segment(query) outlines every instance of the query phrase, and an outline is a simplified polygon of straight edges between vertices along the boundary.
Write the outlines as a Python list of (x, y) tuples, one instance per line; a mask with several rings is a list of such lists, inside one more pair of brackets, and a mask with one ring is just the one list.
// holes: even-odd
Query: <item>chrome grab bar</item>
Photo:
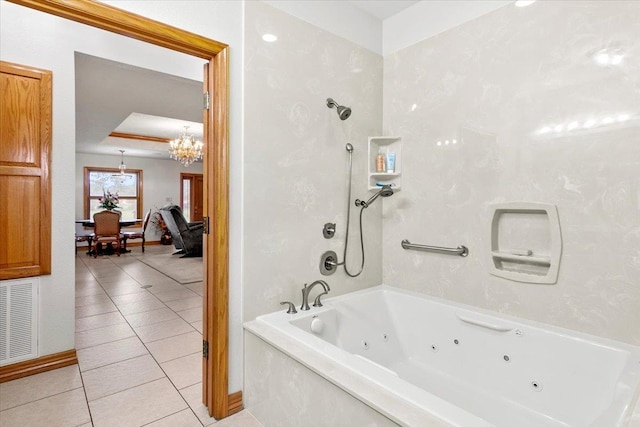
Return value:
[(468, 256), (469, 252), (468, 248), (462, 245), (456, 248), (449, 248), (416, 244), (411, 243), (407, 239), (403, 239), (401, 244), (404, 249), (409, 249), (425, 251), (430, 252), (453, 255), (459, 255), (463, 257)]

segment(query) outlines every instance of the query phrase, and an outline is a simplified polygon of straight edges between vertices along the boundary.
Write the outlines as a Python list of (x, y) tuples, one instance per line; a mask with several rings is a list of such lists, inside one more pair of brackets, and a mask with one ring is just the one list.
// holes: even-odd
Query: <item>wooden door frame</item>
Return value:
[(205, 268), (204, 289), (204, 311), (203, 338), (209, 342), (209, 356), (203, 364), (203, 401), (209, 410), (209, 414), (219, 420), (230, 414), (230, 402), (235, 413), (238, 406), (236, 393), (229, 400), (228, 389), (228, 265), (229, 155), (228, 125), (229, 99), (228, 45), (186, 31), (181, 29), (92, 0), (77, 1), (53, 0), (7, 0), (13, 3), (101, 29), (207, 60), (204, 85), (211, 97), (210, 108), (203, 113), (204, 135), (204, 210), (203, 215), (210, 218), (209, 234), (205, 235), (203, 256)]

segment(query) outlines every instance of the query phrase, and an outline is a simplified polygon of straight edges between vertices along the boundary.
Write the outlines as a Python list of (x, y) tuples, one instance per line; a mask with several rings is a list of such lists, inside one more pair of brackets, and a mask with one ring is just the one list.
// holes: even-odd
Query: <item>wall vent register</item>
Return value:
[(556, 206), (551, 204), (523, 202), (511, 202), (491, 205), (490, 246), (490, 274), (514, 281), (541, 284), (555, 284), (557, 280), (562, 249), (562, 244), (559, 220)]
[(0, 282), (0, 366), (38, 357), (37, 338), (37, 318), (39, 278), (34, 277), (25, 279), (8, 280)]

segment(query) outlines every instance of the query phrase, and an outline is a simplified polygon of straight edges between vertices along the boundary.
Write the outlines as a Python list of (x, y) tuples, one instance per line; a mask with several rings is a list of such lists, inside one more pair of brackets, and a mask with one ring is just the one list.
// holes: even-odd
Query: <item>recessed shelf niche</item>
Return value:
[(562, 245), (559, 220), (556, 206), (549, 204), (522, 202), (513, 202), (491, 205), (490, 250), (490, 274), (514, 281), (542, 284), (553, 284), (557, 282)]
[[(368, 169), (367, 186), (369, 190), (380, 190), (380, 184), (385, 185), (391, 185), (395, 191), (401, 190), (401, 176), (402, 154), (402, 142), (400, 137), (385, 137), (377, 136), (368, 138)], [(386, 153), (391, 152), (395, 153), (395, 166), (393, 172), (376, 172), (376, 158), (380, 150)]]

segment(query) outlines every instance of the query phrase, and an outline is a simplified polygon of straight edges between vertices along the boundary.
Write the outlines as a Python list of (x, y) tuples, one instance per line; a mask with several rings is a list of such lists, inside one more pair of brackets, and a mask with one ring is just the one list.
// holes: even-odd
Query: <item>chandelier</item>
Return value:
[(195, 139), (193, 135), (188, 134), (188, 130), (189, 126), (185, 126), (185, 131), (180, 137), (174, 140), (170, 141), (169, 146), (170, 157), (180, 162), (186, 167), (196, 161), (201, 159), (203, 154), (203, 143)]
[(119, 178), (122, 185), (126, 179), (131, 178), (131, 176), (127, 174), (126, 173), (126, 166), (124, 162), (124, 154), (125, 150), (118, 150), (121, 154), (121, 161), (119, 167), (118, 165), (119, 173), (111, 175), (116, 179)]

